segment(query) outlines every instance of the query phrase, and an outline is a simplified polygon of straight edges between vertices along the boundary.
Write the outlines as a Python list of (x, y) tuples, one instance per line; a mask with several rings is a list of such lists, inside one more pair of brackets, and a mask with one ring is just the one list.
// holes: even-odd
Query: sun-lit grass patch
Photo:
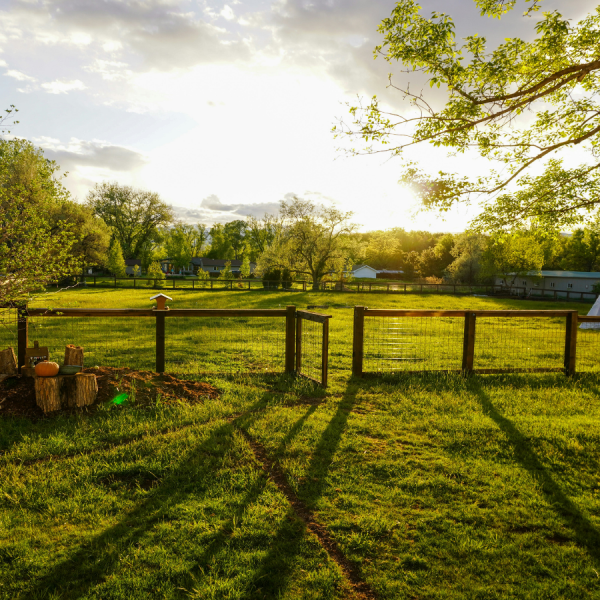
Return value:
[[(380, 598), (593, 598), (600, 595), (600, 432), (600, 379), (599, 375), (525, 374), (462, 377), (458, 374), (400, 375), (354, 380), (350, 376), (352, 309), (342, 307), (353, 302), (375, 306), (427, 308), (572, 308), (578, 305), (542, 304), (483, 298), (266, 293), (184, 293), (174, 298), (173, 307), (275, 307), (288, 305), (329, 304), (331, 315), (331, 386), (326, 392), (305, 380), (279, 375), (224, 377), (215, 372), (207, 379), (221, 391), (219, 397), (197, 405), (107, 406), (93, 413), (38, 420), (0, 419), (0, 598), (315, 598), (352, 598), (352, 591), (344, 573), (299, 519), (282, 491), (268, 475), (247, 440), (253, 439), (280, 468), (289, 486)], [(84, 291), (62, 293), (53, 306), (148, 307), (147, 293)]]

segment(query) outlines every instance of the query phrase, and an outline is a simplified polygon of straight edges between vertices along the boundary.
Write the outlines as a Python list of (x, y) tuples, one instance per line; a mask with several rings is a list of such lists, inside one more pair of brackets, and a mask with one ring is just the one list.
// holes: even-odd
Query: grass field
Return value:
[[(480, 598), (595, 598), (600, 596), (600, 405), (600, 375), (593, 373), (567, 378), (559, 373), (469, 377), (439, 374), (391, 376), (362, 380), (351, 379), (349, 371), (352, 310), (345, 303), (384, 307), (461, 309), (524, 308), (577, 308), (585, 315), (590, 304), (525, 302), (473, 297), (385, 296), (282, 292), (173, 293), (172, 306), (205, 308), (331, 305), (331, 386), (326, 392), (304, 380), (283, 376), (207, 377), (221, 392), (220, 398), (197, 406), (103, 407), (97, 411), (36, 421), (0, 418), (0, 598), (238, 598)], [(147, 290), (70, 291), (43, 300), (44, 307), (150, 307)], [(119, 352), (120, 327), (131, 326), (120, 322), (86, 334), (101, 336)], [(61, 341), (80, 332), (75, 323)]]

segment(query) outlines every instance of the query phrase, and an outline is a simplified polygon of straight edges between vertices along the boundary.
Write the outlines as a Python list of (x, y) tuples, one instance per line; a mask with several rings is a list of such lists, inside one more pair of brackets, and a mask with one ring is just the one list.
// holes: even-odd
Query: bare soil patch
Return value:
[[(128, 402), (143, 406), (154, 404), (158, 401), (164, 404), (174, 404), (180, 401), (190, 404), (197, 404), (218, 397), (219, 391), (206, 382), (182, 380), (170, 375), (147, 371), (137, 371), (127, 368), (96, 367), (86, 368), (83, 372), (97, 374), (98, 396), (96, 405), (82, 409), (73, 409), (59, 413), (87, 410), (94, 410), (94, 406), (112, 401), (126, 393)], [(35, 402), (34, 378), (19, 376), (7, 378), (0, 383), (0, 417), (21, 417), (36, 419), (55, 416), (53, 414), (45, 415)]]

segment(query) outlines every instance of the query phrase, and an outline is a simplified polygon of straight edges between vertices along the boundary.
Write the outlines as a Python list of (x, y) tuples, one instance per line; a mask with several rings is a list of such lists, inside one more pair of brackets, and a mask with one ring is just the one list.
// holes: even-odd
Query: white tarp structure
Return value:
[[(588, 313), (588, 316), (600, 316), (600, 296), (599, 296), (592, 307)], [(580, 325), (580, 329), (596, 329), (600, 330), (600, 320), (599, 322), (589, 323), (583, 323)]]

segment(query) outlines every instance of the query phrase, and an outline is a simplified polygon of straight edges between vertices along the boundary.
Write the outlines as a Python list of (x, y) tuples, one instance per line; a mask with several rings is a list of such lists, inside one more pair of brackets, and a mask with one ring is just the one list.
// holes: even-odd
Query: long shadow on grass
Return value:
[[(170, 519), (171, 510), (192, 497), (201, 497), (210, 490), (211, 475), (230, 448), (236, 428), (247, 429), (256, 416), (251, 413), (266, 407), (265, 399), (261, 398), (243, 415), (214, 429), (208, 438), (187, 453), (179, 463), (161, 482), (148, 498), (126, 514), (117, 524), (109, 528), (93, 539), (84, 541), (79, 548), (65, 558), (36, 582), (34, 586), (22, 592), (20, 598), (44, 597), (55, 592), (62, 598), (80, 598), (91, 592), (95, 586), (106, 581), (122, 568), (120, 558), (135, 549), (138, 544), (145, 545), (153, 541), (142, 541), (155, 526)], [(260, 589), (274, 595), (286, 585), (292, 572), (299, 544), (304, 535), (304, 529), (298, 521), (291, 518), (291, 508), (279, 525), (276, 535), (269, 539), (267, 555), (260, 563), (258, 573), (244, 586), (248, 591)], [(248, 508), (258, 501), (268, 485), (268, 478), (263, 473), (251, 483), (242, 500), (229, 507), (230, 516), (208, 541), (201, 554), (191, 557), (194, 568), (169, 577), (169, 585), (173, 588), (193, 589), (205, 568), (210, 568), (211, 560), (230, 543), (235, 524), (241, 522)], [(318, 406), (313, 404), (291, 429), (281, 444), (285, 445), (290, 441)]]
[(537, 455), (528, 438), (520, 432), (513, 422), (503, 416), (493, 404), (480, 381), (473, 380), (471, 389), (476, 393), (485, 414), (491, 418), (506, 435), (514, 449), (514, 456), (523, 468), (527, 470), (540, 487), (547, 498), (550, 505), (559, 511), (566, 523), (574, 532), (576, 541), (581, 547), (585, 548), (596, 563), (600, 563), (600, 532), (569, 498)]
[[(332, 418), (323, 432), (312, 456), (304, 481), (297, 490), (297, 495), (311, 511), (323, 494), (327, 483), (326, 479), (331, 466), (332, 460), (337, 450), (347, 425), (349, 415), (356, 402), (357, 384), (350, 384), (347, 389)], [(289, 529), (284, 521), (274, 537), (275, 542), (262, 562), (262, 566), (253, 578), (256, 585), (261, 581), (269, 578), (271, 566), (276, 559), (278, 548), (282, 542), (289, 540)], [(317, 407), (313, 406), (292, 427), (273, 455), (277, 459), (285, 449), (286, 445), (297, 433)], [(288, 582), (292, 570), (288, 569), (285, 573), (281, 573), (279, 588), (270, 590), (277, 598), (283, 593)], [(303, 525), (299, 533), (303, 537), (306, 533)], [(299, 543), (295, 546), (299, 551)]]

